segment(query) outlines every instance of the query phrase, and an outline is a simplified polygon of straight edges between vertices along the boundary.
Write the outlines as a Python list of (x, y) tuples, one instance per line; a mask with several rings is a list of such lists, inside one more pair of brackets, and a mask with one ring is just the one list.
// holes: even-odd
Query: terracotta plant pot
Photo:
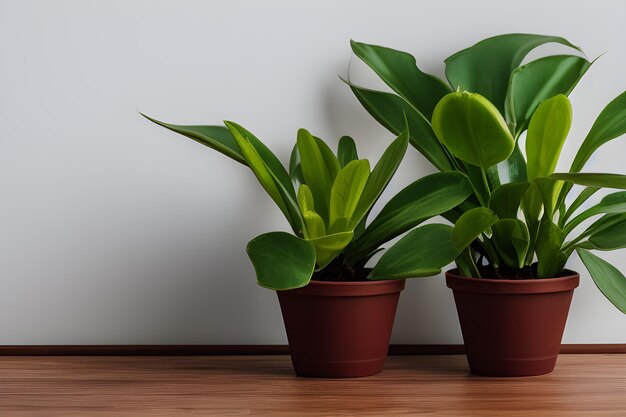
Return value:
[(297, 375), (309, 377), (338, 378), (363, 377), (376, 374), (382, 371), (387, 354), (392, 329), (400, 293), (405, 287), (404, 279), (384, 281), (352, 282), (332, 282), (312, 281), (305, 287), (297, 289), (277, 292), (282, 312), (290, 348), (292, 363)]
[(552, 371), (555, 365), (574, 289), (579, 285), (579, 274), (566, 270), (567, 275), (559, 278), (518, 280), (502, 280), (469, 278), (457, 275), (457, 269), (446, 272), (446, 285), (453, 290), (458, 315), (463, 335), (467, 357), (472, 373), (487, 376), (525, 376), (546, 374)]

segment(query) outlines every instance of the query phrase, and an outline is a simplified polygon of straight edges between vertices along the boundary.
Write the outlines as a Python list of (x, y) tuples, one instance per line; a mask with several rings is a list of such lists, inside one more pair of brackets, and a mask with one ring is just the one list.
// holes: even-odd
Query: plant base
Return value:
[(453, 291), (459, 319), (463, 335), (468, 362), (472, 372), (477, 375), (506, 377), (539, 375), (549, 373), (554, 369), (573, 293), (579, 282), (579, 274), (569, 271), (569, 275), (558, 278), (518, 280), (501, 280), (470, 278), (457, 275), (455, 269), (446, 273), (446, 283)]
[(347, 282), (331, 282), (311, 281), (308, 286), (296, 290), (277, 291), (289, 343), (292, 362), (297, 375), (307, 377), (336, 378), (348, 378), (370, 376), (382, 371), (386, 357), (400, 292), (404, 289), (405, 284), (403, 280), (387, 281)]

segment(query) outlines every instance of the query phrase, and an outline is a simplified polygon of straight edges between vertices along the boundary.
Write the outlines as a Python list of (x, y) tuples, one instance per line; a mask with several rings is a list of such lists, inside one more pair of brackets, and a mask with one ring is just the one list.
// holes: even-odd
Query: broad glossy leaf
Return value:
[(320, 270), (329, 264), (351, 241), (353, 237), (353, 231), (347, 231), (349, 232), (344, 232), (326, 235), (315, 239), (307, 240), (315, 247), (316, 261), (317, 265), (316, 270)]
[(466, 212), (458, 219), (454, 226), (451, 237), (452, 243), (459, 252), (468, 246), (477, 238), (499, 220), (497, 214), (493, 211), (484, 207), (477, 207)]
[(297, 143), (295, 143), (290, 156), (289, 171), (289, 175), (296, 189), (305, 182), (303, 174), (298, 150)]
[(507, 160), (499, 164), (503, 166), (503, 172), (508, 173), (508, 178), (502, 181), (503, 183), (514, 182), (523, 182), (527, 181), (527, 166), (525, 158), (521, 151), (519, 146), (519, 142), (516, 142), (515, 146), (512, 153)]
[(559, 94), (568, 95), (592, 64), (585, 59), (577, 56), (567, 55), (558, 55), (541, 58), (519, 67), (513, 71), (507, 93), (506, 108), (507, 119), (512, 127), (516, 138), (526, 129), (533, 114), (541, 102)]
[(616, 268), (604, 260), (584, 249), (577, 249), (577, 252), (591, 275), (596, 285), (609, 301), (622, 312), (626, 314), (626, 277)]
[(400, 97), (393, 94), (371, 90), (353, 85), (345, 80), (357, 98), (366, 110), (382, 125), (394, 134), (399, 135), (405, 130), (408, 122), (410, 142), (414, 147), (440, 171), (447, 171), (453, 169), (448, 155), (437, 138), (432, 129), (430, 122), (421, 114)]
[[(355, 217), (355, 211), (363, 194), (370, 175), (370, 168), (368, 160), (355, 160), (347, 164), (339, 173), (336, 177), (331, 189), (330, 208), (330, 229), (334, 231), (348, 231), (337, 227), (337, 220), (343, 219), (348, 230), (353, 229), (360, 220)], [(354, 217), (355, 221), (351, 221)]]
[(187, 126), (170, 124), (156, 120), (142, 113), (139, 113), (144, 117), (152, 122), (189, 138), (208, 147), (218, 151), (240, 163), (246, 165), (245, 159), (235, 139), (227, 128), (223, 126)]
[(480, 167), (485, 170), (508, 158), (514, 149), (515, 143), (502, 116), (496, 107), (484, 97), (478, 94), (465, 92), (455, 92), (447, 95), (438, 103), (433, 113), (432, 126), (435, 133), (439, 139), (450, 151), (453, 155), (466, 162)]
[(504, 184), (494, 190), (489, 201), (489, 208), (493, 210), (498, 216), (501, 219), (516, 219), (518, 214), (522, 198), (529, 186), (529, 182), (520, 182), (516, 183), (512, 183)]
[(338, 145), (337, 157), (341, 167), (345, 167), (351, 161), (359, 159), (357, 151), (355, 142), (350, 136), (344, 136), (340, 138)]
[(364, 62), (393, 90), (407, 101), (417, 110), (430, 120), (434, 107), (441, 98), (450, 91), (447, 85), (437, 78), (419, 70), (414, 57), (408, 53), (388, 48), (351, 41), (351, 46), (354, 53)]
[(345, 252), (347, 263), (352, 264), (367, 256), (387, 241), (405, 232), (424, 221), (434, 216), (444, 213), (460, 204), (472, 193), (472, 189), (466, 176), (459, 172), (450, 171), (428, 175), (414, 182), (395, 195), (383, 208), (379, 214), (353, 244)]
[(504, 114), (505, 99), (512, 72), (518, 67), (524, 58), (530, 51), (543, 44), (551, 42), (560, 43), (573, 48), (579, 49), (565, 39), (560, 37), (531, 34), (506, 34), (485, 39), (466, 49), (459, 51), (445, 60), (446, 66), (446, 76), (454, 90), (458, 88), (479, 93), (488, 99)]
[(528, 130), (526, 140), (527, 171), (529, 180), (550, 175), (554, 172), (564, 143), (570, 129), (572, 118), (572, 111), (570, 101), (565, 95), (559, 94), (543, 102), (538, 106), (531, 119)]
[(409, 138), (407, 131), (404, 131), (393, 141), (385, 151), (377, 163), (368, 179), (349, 226), (353, 228), (364, 219), (385, 189), (398, 168), (407, 150)]
[(492, 225), (493, 236), (491, 240), (494, 244), (500, 257), (508, 267), (519, 268), (523, 268), (530, 243), (530, 238), (528, 230), (526, 226), (522, 221), (516, 219), (508, 218), (500, 220)]
[(594, 123), (578, 151), (570, 169), (571, 172), (579, 172), (591, 156), (601, 145), (626, 133), (626, 91), (617, 97), (604, 108)]
[(598, 187), (620, 189), (626, 189), (626, 176), (618, 174), (598, 173), (557, 173), (550, 175), (550, 178), (569, 182), (575, 184), (594, 187)]
[(305, 286), (309, 283), (315, 268), (315, 250), (312, 244), (291, 234), (283, 232), (271, 232), (259, 236), (248, 243), (246, 250), (256, 272), (258, 284), (263, 287), (276, 290), (283, 290), (297, 288)]
[(567, 236), (573, 229), (584, 221), (595, 215), (610, 213), (621, 213), (626, 212), (626, 191), (622, 191), (606, 195), (598, 204), (591, 207), (579, 214), (566, 224), (564, 231)]
[(300, 156), (302, 170), (305, 181), (312, 193), (316, 204), (317, 212), (321, 215), (323, 219), (328, 220), (329, 216), (330, 193), (333, 181), (332, 172), (333, 169), (328, 167), (317, 140), (305, 129), (299, 129), (297, 139), (298, 152)]
[(452, 227), (444, 224), (429, 224), (417, 228), (406, 234), (383, 255), (370, 274), (369, 279), (378, 280), (431, 276), (441, 272), (441, 268), (451, 263), (459, 255), (459, 251), (452, 244), (450, 239)]
[(562, 230), (547, 217), (543, 217), (541, 221), (537, 238), (535, 245), (535, 251), (538, 259), (537, 274), (539, 278), (551, 278), (555, 277), (561, 272), (564, 267), (568, 257), (566, 253), (562, 251), (564, 236)]

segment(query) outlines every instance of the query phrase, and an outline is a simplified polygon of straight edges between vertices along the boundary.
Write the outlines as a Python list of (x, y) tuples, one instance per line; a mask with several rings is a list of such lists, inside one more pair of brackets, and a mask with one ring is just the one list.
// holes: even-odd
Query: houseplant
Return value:
[[(579, 255), (599, 289), (621, 311), (626, 312), (626, 280), (621, 272), (590, 251), (619, 249), (626, 246), (626, 192), (608, 194), (598, 203), (584, 210), (580, 207), (602, 188), (626, 189), (626, 176), (614, 174), (593, 174), (580, 172), (591, 155), (603, 144), (626, 133), (626, 93), (621, 94), (605, 107), (588, 133), (567, 173), (554, 173), (571, 121), (571, 107), (567, 97), (591, 64), (585, 58), (573, 55), (547, 56), (520, 66), (525, 55), (537, 46), (549, 42), (557, 42), (578, 49), (563, 38), (539, 35), (511, 34), (487, 39), (446, 59), (446, 74), (449, 84), (420, 71), (411, 55), (386, 48), (352, 42), (353, 51), (391, 87), (395, 94), (371, 90), (347, 82), (361, 103), (374, 117), (391, 131), (398, 130), (398, 120), (406, 115), (411, 134), (411, 143), (440, 170), (464, 172), (469, 178), (474, 192), (468, 200), (443, 215), (454, 224), (440, 263), (457, 251), (456, 268), (445, 275), (447, 283), (454, 293), (470, 366), (474, 374), (508, 376), (544, 374), (553, 370), (573, 291), (578, 284), (578, 274), (564, 269), (567, 260), (574, 251)], [(595, 216), (601, 216), (574, 238), (577, 227)], [(398, 255), (411, 248), (400, 240), (393, 249)], [(567, 199), (574, 191), (573, 184), (585, 186), (570, 203)], [(519, 138), (526, 131), (525, 157), (521, 150)]]
[[(216, 150), (250, 168), (289, 223), (293, 233), (278, 231), (260, 235), (249, 242), (247, 252), (256, 272), (258, 285), (277, 291), (289, 342), (293, 365), (298, 375), (321, 377), (353, 377), (371, 375), (381, 371), (385, 360), (400, 291), (404, 288), (404, 277), (436, 275), (444, 265), (430, 262), (429, 258), (417, 256), (420, 268), (410, 261), (393, 274), (379, 275), (380, 269), (369, 270), (365, 264), (381, 245), (432, 217), (449, 210), (467, 198), (472, 192), (466, 176), (459, 172), (436, 173), (416, 181), (401, 191), (387, 203), (373, 221), (366, 225), (368, 214), (393, 176), (407, 150), (409, 134), (405, 130), (388, 147), (371, 171), (368, 159), (359, 159), (354, 141), (348, 136), (340, 138), (337, 153), (333, 153), (326, 143), (303, 129), (299, 130), (288, 168), (284, 167), (273, 153), (249, 131), (234, 122), (225, 122), (225, 126), (181, 126), (164, 123), (146, 116), (149, 120)], [(420, 226), (424, 238), (434, 238), (450, 232), (451, 226), (437, 225)], [(368, 275), (383, 280), (367, 281)], [(388, 261), (379, 264), (383, 270)]]

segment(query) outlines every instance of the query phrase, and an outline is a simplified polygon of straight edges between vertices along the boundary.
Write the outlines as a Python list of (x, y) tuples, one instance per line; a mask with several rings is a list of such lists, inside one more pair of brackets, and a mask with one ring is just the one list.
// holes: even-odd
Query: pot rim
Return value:
[(466, 277), (458, 274), (458, 269), (454, 268), (445, 272), (447, 286), (455, 291), (478, 293), (503, 294), (523, 294), (548, 293), (570, 291), (579, 286), (579, 274), (574, 271), (566, 269), (562, 271), (568, 275), (554, 278), (526, 279), (513, 280), (493, 279)]
[(280, 295), (302, 295), (307, 296), (312, 295), (334, 297), (332, 296), (342, 297), (365, 296), (380, 295), (401, 292), (405, 287), (405, 279), (383, 280), (359, 281), (320, 281), (312, 279), (306, 286), (294, 289), (276, 291)]

